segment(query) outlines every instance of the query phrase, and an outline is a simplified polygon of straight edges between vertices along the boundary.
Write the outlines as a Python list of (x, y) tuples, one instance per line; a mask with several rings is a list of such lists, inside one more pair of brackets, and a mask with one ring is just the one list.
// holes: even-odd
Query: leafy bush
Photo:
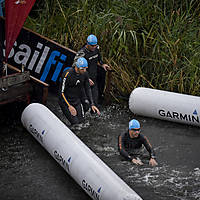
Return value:
[(153, 0), (149, 1), (137, 0), (112, 0), (105, 1), (89, 0), (78, 0), (74, 1), (64, 0), (43, 0), (38, 1), (26, 23), (26, 26), (37, 32), (58, 42), (76, 51), (84, 44), (88, 35), (92, 33), (97, 36), (104, 60), (111, 66), (114, 71), (112, 78), (112, 95), (114, 99), (119, 100), (119, 96), (128, 96), (133, 89), (140, 86), (148, 87), (189, 94), (200, 95), (200, 82), (198, 77), (200, 77), (200, 32), (199, 23), (200, 17), (199, 13), (200, 9), (200, 2), (196, 0), (187, 0), (183, 1), (179, 0)]

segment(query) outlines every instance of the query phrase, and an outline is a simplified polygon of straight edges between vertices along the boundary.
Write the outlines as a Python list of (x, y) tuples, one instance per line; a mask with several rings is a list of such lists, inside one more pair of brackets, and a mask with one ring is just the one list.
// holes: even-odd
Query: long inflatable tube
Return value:
[(182, 94), (171, 92), (154, 89), (140, 87), (133, 90), (129, 98), (129, 108), (133, 113), (138, 115), (161, 119), (161, 120), (165, 120), (188, 124), (196, 126), (200, 126), (200, 97), (189, 95)]
[(97, 200), (142, 200), (142, 198), (134, 191), (118, 176), (94, 153), (63, 123), (46, 107), (43, 104), (33, 103), (26, 107), (22, 114), (21, 119), (23, 125), (35, 138), (51, 155), (64, 169), (82, 188), (92, 199)]

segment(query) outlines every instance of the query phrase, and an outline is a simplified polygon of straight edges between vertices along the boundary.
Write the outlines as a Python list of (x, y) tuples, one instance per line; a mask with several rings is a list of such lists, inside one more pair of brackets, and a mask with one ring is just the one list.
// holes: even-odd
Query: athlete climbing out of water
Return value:
[(140, 133), (140, 124), (138, 120), (136, 120), (134, 119), (129, 122), (129, 127), (128, 131), (119, 135), (118, 140), (118, 149), (120, 153), (120, 155), (124, 157), (126, 159), (137, 165), (143, 165), (143, 163), (140, 159), (139, 156), (140, 158), (143, 149), (143, 145), (149, 153), (149, 165), (154, 166), (158, 165), (155, 159), (155, 153), (152, 147), (147, 138), (147, 137)]
[(74, 59), (75, 63), (79, 57), (84, 57), (88, 62), (88, 66), (87, 70), (89, 75), (89, 81), (91, 88), (93, 98), (96, 106), (102, 101), (105, 82), (106, 71), (111, 70), (110, 66), (106, 65), (108, 64), (103, 63), (101, 55), (97, 41), (98, 41), (96, 36), (92, 34), (87, 37), (87, 42), (77, 53)]
[(89, 77), (87, 72), (86, 69), (88, 66), (87, 60), (85, 58), (81, 57), (76, 61), (76, 65), (74, 67), (67, 70), (63, 72), (62, 76), (62, 80), (59, 89), (59, 103), (62, 110), (66, 117), (70, 122), (72, 124), (78, 124), (83, 122), (84, 117), (84, 113), (88, 111), (90, 107), (94, 113), (100, 114), (100, 112), (98, 108), (94, 105), (94, 102), (92, 96), (91, 89), (89, 83)]

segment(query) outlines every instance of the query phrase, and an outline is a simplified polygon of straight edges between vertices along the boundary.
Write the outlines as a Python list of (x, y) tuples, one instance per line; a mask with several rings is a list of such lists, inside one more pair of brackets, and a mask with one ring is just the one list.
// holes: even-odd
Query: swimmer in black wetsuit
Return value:
[(98, 105), (98, 100), (102, 97), (105, 83), (105, 77), (106, 73), (104, 73), (108, 70), (110, 70), (110, 67), (106, 64), (103, 63), (99, 49), (99, 47), (97, 44), (97, 38), (96, 36), (91, 34), (91, 35), (88, 36), (86, 45), (78, 51), (75, 57), (74, 61), (76, 62), (76, 60), (80, 57), (85, 57), (88, 62), (88, 66), (87, 70), (89, 75), (89, 80), (95, 105)]
[(145, 135), (140, 134), (140, 123), (136, 120), (134, 119), (129, 122), (129, 130), (126, 132), (118, 136), (118, 149), (120, 153), (120, 155), (124, 157), (126, 159), (137, 165), (142, 165), (143, 163), (138, 156), (141, 152), (143, 144), (144, 146), (149, 153), (150, 160), (149, 161), (149, 165), (154, 166), (158, 165), (155, 159), (155, 153), (151, 145)]
[(92, 110), (92, 111), (98, 114), (100, 114), (100, 113), (99, 109), (95, 106), (93, 100), (91, 90), (89, 83), (89, 78), (86, 69), (88, 66), (87, 60), (82, 57), (77, 60), (75, 67), (69, 69), (65, 71), (62, 75), (62, 79), (59, 90), (59, 103), (63, 112), (71, 124), (77, 124), (83, 122), (84, 117), (84, 113), (89, 110), (90, 105)]

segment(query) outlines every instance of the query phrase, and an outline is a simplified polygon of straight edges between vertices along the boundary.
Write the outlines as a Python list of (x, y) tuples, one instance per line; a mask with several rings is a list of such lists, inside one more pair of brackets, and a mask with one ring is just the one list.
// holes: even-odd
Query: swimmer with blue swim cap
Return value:
[(141, 132), (140, 125), (139, 121), (135, 119), (131, 119), (133, 120), (129, 121), (129, 126), (128, 131), (119, 135), (118, 140), (118, 149), (120, 153), (120, 155), (124, 157), (127, 161), (128, 160), (137, 165), (143, 165), (143, 163), (139, 157), (137, 156), (139, 155), (138, 152), (141, 152), (142, 147), (144, 146), (149, 153), (149, 165), (154, 166), (158, 165), (155, 159), (155, 153), (152, 147), (152, 146), (147, 138), (147, 137), (140, 133)]
[(94, 46), (97, 45), (97, 41), (98, 41), (96, 36), (92, 34), (88, 36), (87, 39), (87, 44), (90, 45)]
[(103, 62), (102, 57), (100, 52), (100, 48), (98, 44), (98, 39), (96, 38), (98, 37), (93, 34), (89, 34), (86, 39), (86, 43), (84, 45), (77, 53), (74, 59), (74, 61), (73, 66), (74, 66), (76, 61), (78, 58), (83, 57), (87, 60), (88, 64), (87, 73), (88, 71), (89, 77), (89, 83), (91, 87), (92, 94), (94, 101), (95, 105), (97, 106), (103, 102), (104, 98), (104, 92), (106, 76), (106, 71), (111, 70), (110, 66)]

